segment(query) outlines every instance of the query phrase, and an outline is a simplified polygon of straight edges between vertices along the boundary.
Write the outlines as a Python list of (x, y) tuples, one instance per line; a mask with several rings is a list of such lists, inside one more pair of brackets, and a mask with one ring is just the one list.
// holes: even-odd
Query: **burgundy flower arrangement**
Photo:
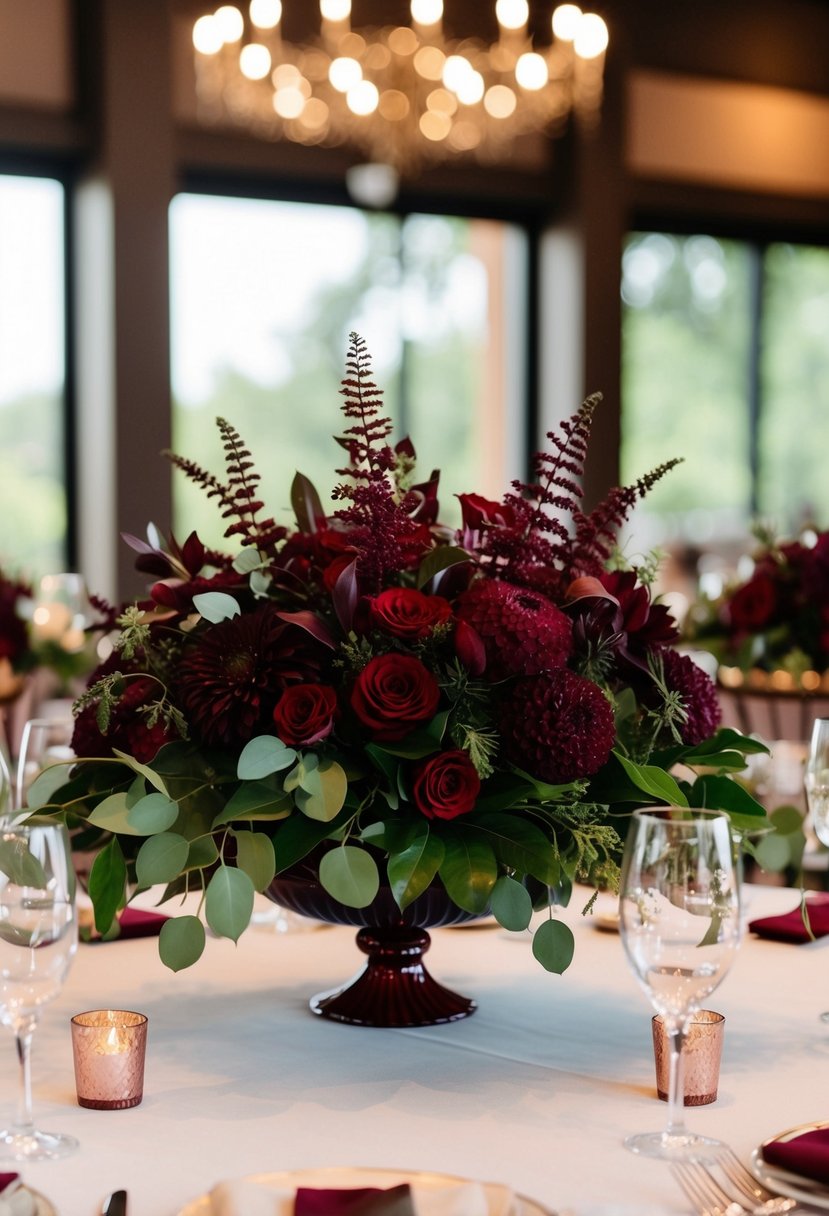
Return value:
[(36, 659), (30, 643), (29, 626), (26, 609), (32, 602), (32, 588), (24, 581), (8, 576), (0, 569), (0, 702), (7, 701), (17, 696), (22, 686), (24, 673), (36, 664)]
[[(178, 455), (171, 460), (221, 506), (236, 553), (208, 552), (194, 533), (182, 544), (126, 538), (138, 554), (137, 567), (155, 579), (147, 601), (109, 616), (122, 630), (114, 653), (94, 674), (76, 709), (75, 751), (81, 759), (69, 772), (51, 769), (34, 784), (29, 802), (66, 817), (79, 848), (97, 852), (89, 883), (99, 932), (107, 933), (131, 890), (165, 883), (167, 897), (203, 891), (202, 912), (213, 931), (236, 939), (249, 921), (255, 895), (301, 859), (311, 859), (327, 892), (342, 903), (365, 908), (385, 883), (402, 910), (435, 881), (469, 914), (491, 911), (509, 929), (526, 929), (535, 903), (550, 906), (550, 916), (533, 935), (533, 951), (545, 967), (562, 972), (572, 957), (572, 933), (553, 913), (575, 880), (613, 885), (627, 815), (638, 804), (722, 806), (753, 824), (763, 811), (729, 776), (758, 745), (718, 728), (719, 712), (712, 682), (673, 647), (678, 630), (666, 607), (654, 601), (642, 571), (608, 569), (616, 531), (636, 501), (672, 464), (610, 494), (590, 514), (581, 510), (579, 484), (597, 398), (589, 398), (535, 460), (533, 484), (516, 483), (500, 504), (471, 493), (461, 495), (462, 527), (456, 531), (439, 523), (438, 473), (418, 483), (411, 442), (392, 445), (363, 340), (352, 334), (342, 392), (347, 429), (338, 441), (348, 457), (329, 512), (302, 474), (292, 484), (293, 528), (265, 516), (252, 457), (233, 427), (219, 419), (227, 469), (224, 481)], [(160, 935), (160, 955), (175, 970), (195, 962), (204, 946), (204, 928), (198, 915), (170, 918)]]
[(685, 630), (688, 640), (711, 651), (722, 666), (737, 668), (746, 673), (751, 672), (753, 683), (763, 683), (764, 674), (785, 673), (784, 679), (775, 676), (776, 687), (798, 687), (808, 691), (827, 686), (824, 675), (829, 667), (829, 532), (808, 533), (800, 540), (781, 542), (766, 532), (759, 532), (760, 547), (753, 556), (753, 570), (748, 578), (729, 585), (717, 599), (704, 598), (692, 606)]

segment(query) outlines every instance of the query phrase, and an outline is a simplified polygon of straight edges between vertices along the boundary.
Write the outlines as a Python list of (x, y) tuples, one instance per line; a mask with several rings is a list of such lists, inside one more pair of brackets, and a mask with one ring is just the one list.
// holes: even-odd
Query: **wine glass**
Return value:
[(740, 940), (739, 894), (730, 824), (724, 813), (668, 807), (637, 810), (632, 816), (622, 866), (620, 898), (620, 932), (629, 963), (657, 1012), (662, 1015), (670, 1046), (670, 1065), (667, 1127), (662, 1133), (642, 1133), (624, 1141), (629, 1150), (651, 1156), (675, 1159), (703, 1156), (722, 1145), (718, 1141), (688, 1132), (684, 1124), (684, 1087), (682, 1051), (691, 1016), (722, 980), (731, 963)]
[[(829, 846), (829, 718), (816, 718), (813, 725), (804, 774), (804, 782), (812, 830), (823, 845)], [(829, 1022), (829, 1010), (820, 1014), (821, 1021)]]
[(33, 1125), (30, 1058), (32, 1040), (42, 1008), (59, 994), (77, 946), (77, 922), (75, 912), (75, 882), (68, 835), (65, 826), (33, 817), (24, 824), (0, 828), (0, 1021), (14, 1032), (20, 1066), (19, 1096), (16, 1120), (9, 1128), (0, 1132), (0, 1159), (33, 1160), (65, 1157), (76, 1150), (79, 1142), (67, 1134), (38, 1131)]
[(14, 810), (19, 811), (24, 808), (29, 787), (37, 776), (46, 768), (55, 763), (66, 764), (74, 759), (71, 743), (73, 731), (73, 719), (69, 717), (61, 718), (34, 718), (27, 721), (23, 730), (16, 771)]

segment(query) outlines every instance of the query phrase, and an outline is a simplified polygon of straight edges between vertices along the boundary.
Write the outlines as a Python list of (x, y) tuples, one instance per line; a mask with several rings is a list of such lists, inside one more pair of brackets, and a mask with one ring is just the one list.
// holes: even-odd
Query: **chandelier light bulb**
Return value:
[(565, 3), (555, 9), (552, 16), (552, 29), (554, 37), (559, 40), (567, 42), (573, 42), (576, 36), (583, 16), (581, 8), (576, 4)]
[(497, 20), (504, 29), (515, 30), (521, 29), (526, 25), (529, 15), (529, 8), (527, 0), (497, 0), (495, 8)]
[(607, 47), (609, 39), (608, 30), (605, 22), (598, 14), (586, 13), (582, 17), (574, 42), (574, 48), (577, 55), (584, 59), (593, 59), (603, 54)]
[(347, 57), (338, 57), (331, 62), (329, 70), (329, 79), (332, 86), (338, 91), (345, 94), (362, 79), (362, 68), (357, 60)]
[(323, 19), (332, 22), (337, 22), (346, 20), (350, 17), (351, 11), (351, 0), (320, 0), (320, 13)]
[(224, 44), (240, 41), (244, 31), (244, 19), (239, 9), (232, 5), (222, 5), (215, 11), (214, 18), (220, 31)]
[(240, 69), (246, 78), (252, 80), (261, 80), (267, 76), (271, 68), (271, 54), (266, 46), (256, 43), (251, 43), (244, 46), (240, 52)]
[(548, 81), (549, 75), (547, 63), (543, 56), (534, 52), (529, 52), (521, 55), (517, 61), (515, 71), (516, 81), (523, 88), (530, 91), (536, 91), (544, 88)]
[(203, 55), (214, 55), (222, 48), (224, 41), (220, 28), (212, 15), (206, 15), (199, 18), (194, 25), (192, 37), (195, 50)]
[(358, 116), (366, 116), (372, 113), (377, 109), (379, 102), (379, 92), (373, 82), (363, 79), (354, 84), (347, 92), (346, 99), (349, 109)]
[(282, 16), (282, 0), (250, 0), (249, 14), (252, 25), (259, 29), (268, 30), (275, 28), (280, 23)]
[(411, 0), (410, 10), (413, 21), (422, 25), (432, 25), (441, 21), (443, 16), (443, 0)]

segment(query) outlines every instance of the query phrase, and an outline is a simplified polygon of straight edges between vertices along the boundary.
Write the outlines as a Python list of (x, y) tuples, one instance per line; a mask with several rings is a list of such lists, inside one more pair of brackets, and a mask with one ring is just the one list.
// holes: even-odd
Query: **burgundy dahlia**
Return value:
[(113, 707), (106, 733), (102, 735), (97, 719), (97, 704), (86, 705), (75, 718), (71, 748), (78, 757), (104, 757), (112, 755), (115, 748), (131, 755), (141, 763), (149, 763), (163, 745), (178, 738), (178, 734), (159, 719), (153, 727), (148, 726), (146, 713), (162, 692), (157, 681), (138, 671), (130, 672), (131, 663), (126, 663), (118, 652), (114, 652), (108, 659), (94, 670), (88, 680), (89, 686), (118, 670), (124, 673), (123, 690)]
[(515, 675), (531, 675), (563, 666), (570, 652), (572, 631), (569, 619), (549, 600), (537, 592), (498, 580), (481, 579), (459, 597), (457, 613), (460, 619), (469, 623), (483, 640), (487, 659), (486, 674), (494, 682)]
[(608, 759), (615, 740), (614, 715), (608, 699), (597, 685), (565, 667), (518, 681), (502, 702), (500, 726), (507, 758), (536, 777), (552, 783), (565, 783), (596, 773)]
[(678, 691), (682, 697), (688, 720), (679, 728), (683, 743), (690, 745), (699, 744), (714, 734), (721, 722), (721, 711), (714, 683), (693, 659), (667, 647), (659, 652), (663, 661), (665, 683), (669, 690)]
[(253, 612), (242, 614), (214, 625), (197, 638), (181, 663), (178, 674), (178, 699), (196, 735), (208, 745), (245, 744), (260, 727), (264, 732), (271, 728), (274, 706), (282, 691), (291, 684), (317, 682), (321, 668), (320, 649), (307, 632), (280, 619), (277, 609), (270, 603)]

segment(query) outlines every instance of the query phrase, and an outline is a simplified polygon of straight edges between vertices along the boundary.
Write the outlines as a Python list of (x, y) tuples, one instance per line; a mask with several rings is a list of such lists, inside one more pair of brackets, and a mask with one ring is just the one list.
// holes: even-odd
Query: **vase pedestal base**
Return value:
[(477, 1007), (474, 1001), (451, 991), (434, 980), (423, 965), (422, 956), (429, 948), (430, 938), (425, 929), (402, 926), (376, 928), (360, 928), (356, 938), (358, 947), (369, 958), (366, 967), (352, 982), (338, 989), (318, 994), (309, 1001), (311, 1010), (319, 1016), (347, 1024), (381, 1027), (414, 1027), (447, 1023), (471, 1015)]

